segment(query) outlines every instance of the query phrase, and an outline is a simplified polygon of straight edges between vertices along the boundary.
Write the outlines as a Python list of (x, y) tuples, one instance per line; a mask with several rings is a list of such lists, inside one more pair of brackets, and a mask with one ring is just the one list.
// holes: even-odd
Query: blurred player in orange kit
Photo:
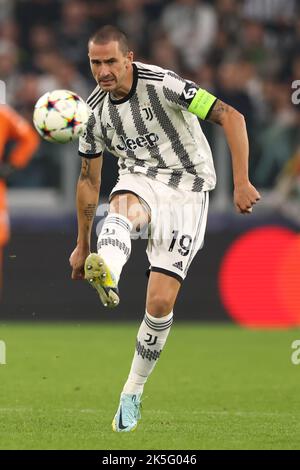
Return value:
[[(20, 169), (26, 166), (38, 146), (39, 141), (39, 137), (29, 123), (18, 114), (6, 105), (0, 105), (0, 296), (1, 298), (2, 282), (3, 248), (8, 241), (10, 233), (9, 226), (8, 211), (6, 197), (6, 180), (15, 169)], [(5, 148), (8, 142), (15, 142), (15, 145), (4, 160)]]

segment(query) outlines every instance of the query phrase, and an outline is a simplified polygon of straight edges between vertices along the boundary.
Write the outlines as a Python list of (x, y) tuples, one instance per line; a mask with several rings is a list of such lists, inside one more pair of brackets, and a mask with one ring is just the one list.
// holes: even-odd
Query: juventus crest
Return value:
[(153, 117), (153, 113), (150, 107), (144, 107), (146, 108), (142, 108), (142, 111), (146, 112), (145, 113), (146, 120), (151, 121), (152, 121)]

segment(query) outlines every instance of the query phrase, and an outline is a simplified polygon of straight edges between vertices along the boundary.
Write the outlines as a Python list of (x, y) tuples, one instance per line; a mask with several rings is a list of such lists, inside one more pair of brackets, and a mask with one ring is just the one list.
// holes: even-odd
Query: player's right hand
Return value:
[(84, 278), (84, 264), (87, 257), (90, 253), (90, 251), (88, 248), (84, 249), (80, 247), (77, 245), (73, 252), (71, 254), (69, 261), (72, 268), (72, 272), (71, 276), (73, 280), (83, 280)]
[(254, 205), (259, 201), (261, 197), (259, 193), (256, 189), (249, 181), (245, 183), (240, 185), (236, 185), (234, 191), (234, 202), (237, 212), (244, 214), (250, 214)]

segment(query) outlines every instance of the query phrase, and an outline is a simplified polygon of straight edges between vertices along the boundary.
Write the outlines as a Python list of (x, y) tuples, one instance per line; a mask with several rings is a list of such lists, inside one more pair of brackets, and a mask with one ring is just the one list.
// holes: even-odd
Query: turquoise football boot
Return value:
[(141, 411), (140, 413), (141, 403), (141, 394), (128, 394), (122, 393), (120, 399), (120, 403), (116, 414), (113, 419), (112, 426), (113, 431), (118, 432), (130, 432), (135, 430), (137, 426), (138, 421), (141, 417)]

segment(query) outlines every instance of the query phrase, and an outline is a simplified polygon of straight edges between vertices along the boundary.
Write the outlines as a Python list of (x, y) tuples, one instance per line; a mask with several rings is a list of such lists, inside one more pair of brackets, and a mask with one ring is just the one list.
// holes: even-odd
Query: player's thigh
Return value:
[(172, 311), (175, 304), (176, 300), (181, 284), (177, 279), (173, 277), (163, 273), (155, 272), (150, 272), (147, 290), (146, 306), (147, 312), (151, 315), (158, 317), (162, 317), (168, 314)]
[(130, 192), (121, 192), (123, 193), (118, 193), (112, 196), (110, 203), (110, 209), (109, 209), (111, 213), (117, 213), (129, 219), (133, 223), (134, 227), (146, 225), (149, 221), (150, 217), (148, 213), (141, 203), (138, 197), (134, 194)]
[(148, 242), (147, 250), (147, 254), (150, 265), (151, 272), (162, 272), (176, 279), (180, 282), (184, 280), (189, 269), (190, 265), (196, 254), (203, 245), (206, 226), (208, 203), (209, 198), (207, 192), (203, 193), (190, 194), (181, 192), (178, 196), (182, 196), (180, 202), (174, 193), (174, 201), (160, 208), (160, 210), (151, 231), (151, 237)]

